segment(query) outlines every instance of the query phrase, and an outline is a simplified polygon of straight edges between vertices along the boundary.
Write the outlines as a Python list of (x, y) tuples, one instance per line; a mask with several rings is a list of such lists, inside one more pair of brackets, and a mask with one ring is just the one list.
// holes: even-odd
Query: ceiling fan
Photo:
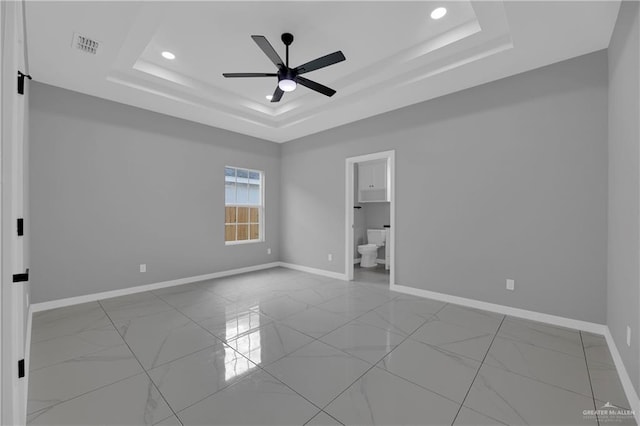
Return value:
[(308, 62), (295, 68), (289, 68), (289, 47), (295, 38), (291, 33), (283, 33), (281, 39), (286, 47), (286, 62), (282, 60), (273, 47), (265, 37), (260, 35), (252, 35), (251, 37), (254, 41), (278, 69), (278, 73), (222, 73), (225, 78), (252, 77), (278, 77), (278, 85), (275, 90), (270, 102), (279, 102), (285, 92), (293, 91), (300, 84), (315, 91), (330, 97), (334, 95), (336, 91), (328, 87), (301, 76), (303, 74), (338, 63), (346, 59), (342, 52), (338, 51), (324, 56)]

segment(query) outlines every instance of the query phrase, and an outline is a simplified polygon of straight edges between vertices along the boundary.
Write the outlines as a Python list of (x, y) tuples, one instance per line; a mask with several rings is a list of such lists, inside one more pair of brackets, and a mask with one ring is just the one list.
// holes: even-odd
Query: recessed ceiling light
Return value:
[(161, 54), (164, 58), (169, 60), (173, 60), (175, 59), (175, 55), (171, 52), (167, 51), (163, 51)]
[(430, 15), (432, 19), (436, 20), (440, 19), (446, 15), (447, 11), (447, 9), (443, 7), (438, 7), (432, 11)]
[(272, 100), (273, 96), (274, 95), (267, 95), (264, 97), (268, 100)]

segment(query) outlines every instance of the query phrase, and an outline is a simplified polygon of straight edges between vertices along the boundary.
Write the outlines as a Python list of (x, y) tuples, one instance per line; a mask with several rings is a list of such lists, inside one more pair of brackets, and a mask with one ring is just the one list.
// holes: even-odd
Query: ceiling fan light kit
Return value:
[(223, 77), (230, 78), (278, 77), (278, 83), (270, 102), (279, 102), (285, 92), (290, 92), (295, 90), (298, 84), (302, 85), (312, 90), (330, 97), (334, 95), (336, 91), (328, 87), (309, 79), (299, 76), (302, 74), (317, 70), (346, 60), (344, 55), (340, 50), (308, 62), (295, 68), (289, 68), (289, 48), (295, 37), (289, 33), (283, 33), (281, 39), (286, 48), (286, 61), (283, 61), (273, 47), (265, 37), (260, 35), (253, 35), (251, 36), (254, 41), (278, 69), (277, 73), (223, 73)]

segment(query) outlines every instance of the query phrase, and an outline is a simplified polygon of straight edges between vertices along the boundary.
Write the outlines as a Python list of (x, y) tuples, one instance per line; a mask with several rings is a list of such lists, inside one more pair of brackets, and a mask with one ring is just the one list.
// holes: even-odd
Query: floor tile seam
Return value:
[(374, 367), (398, 378), (431, 393), (435, 394), (455, 404), (461, 404), (461, 402), (456, 400), (437, 391), (433, 389), (429, 388), (424, 385), (417, 383), (410, 379), (404, 377), (394, 372), (389, 370), (379, 364), (383, 361), (381, 360), (373, 366)]
[[(193, 320), (177, 308), (169, 304), (170, 309), (168, 309), (165, 311), (156, 312), (146, 315), (124, 319), (117, 320), (113, 320), (106, 310), (105, 311), (108, 318), (119, 333), (120, 332), (118, 327), (115, 323), (123, 323), (130, 322), (137, 319), (142, 318), (147, 318), (151, 316), (158, 315), (163, 315), (174, 311), (187, 319), (191, 322), (195, 322)], [(186, 325), (187, 324), (181, 325), (176, 328)]]
[(316, 413), (310, 418), (302, 424), (302, 426), (306, 426), (307, 425), (316, 417), (324, 411), (320, 410)]
[(582, 356), (552, 348), (546, 346), (542, 346), (538, 344), (532, 343), (526, 340), (522, 340), (508, 336), (500, 335), (498, 332), (497, 338), (513, 342), (535, 347), (543, 350), (550, 351), (556, 353), (573, 357), (577, 359), (582, 359)]
[(133, 356), (139, 364), (150, 383), (156, 390), (167, 406), (171, 411), (177, 417), (175, 410), (171, 406), (163, 394), (152, 379), (148, 371), (147, 371), (142, 363), (130, 346), (126, 341), (120, 332), (115, 325), (115, 324), (100, 302), (98, 301), (99, 305), (105, 313), (107, 317), (112, 323), (129, 349)]
[(588, 398), (592, 398), (592, 395), (581, 393), (574, 390), (570, 389), (554, 384), (543, 381), (537, 378), (533, 377), (502, 367), (498, 367), (494, 365), (483, 363), (483, 365), (505, 372), (513, 374), (532, 381), (564, 391), (572, 393), (576, 395)]
[(318, 339), (319, 342), (331, 347), (332, 348), (344, 353), (345, 354), (351, 357), (353, 357), (359, 360), (371, 365), (375, 365), (379, 362), (391, 352), (392, 351), (390, 351), (383, 356), (382, 355), (381, 359), (373, 363), (358, 356), (350, 353), (345, 350), (335, 346), (331, 344), (320, 339)]
[[(337, 395), (326, 404), (322, 409), (323, 411), (334, 401), (338, 398), (359, 380), (370, 371), (374, 368), (378, 368), (391, 374), (401, 379), (418, 386), (421, 388), (450, 400), (455, 403), (459, 402), (453, 401), (449, 398), (415, 383), (389, 371), (386, 369), (378, 366), (382, 360), (391, 354), (395, 350), (399, 347), (424, 324), (423, 324), (410, 333), (388, 353), (384, 356), (381, 360), (374, 364), (358, 377)], [(438, 311), (444, 308), (443, 305)]]
[(173, 311), (171, 310), (176, 310), (175, 308), (169, 305), (168, 309), (164, 310), (141, 315), (118, 319), (112, 319), (114, 324), (118, 324), (138, 319), (141, 319), (156, 315), (167, 313)]
[(409, 340), (415, 343), (421, 344), (439, 352), (444, 352), (453, 356), (458, 357), (477, 363), (481, 363), (483, 359), (476, 359), (467, 355), (461, 354), (457, 352), (450, 350), (438, 345), (427, 343), (410, 337), (405, 340)]
[[(146, 371), (150, 371), (164, 366), (175, 361), (188, 357), (202, 351), (208, 350), (214, 347), (219, 343), (217, 342), (215, 343), (207, 346), (196, 350), (187, 354), (179, 356), (179, 357), (163, 362), (159, 364), (155, 364), (152, 366), (148, 368), (143, 367)], [(224, 341), (219, 341), (222, 343), (226, 345), (227, 346)]]
[(588, 355), (586, 359), (590, 362), (590, 364), (593, 366), (602, 366), (611, 367), (612, 370), (616, 370), (617, 372), (617, 369), (614, 363), (602, 362), (593, 360), (589, 360), (589, 359)]
[[(228, 346), (230, 348), (241, 357), (245, 359), (250, 363), (260, 370), (268, 374), (272, 377), (286, 386), (294, 392), (309, 402), (316, 407), (322, 409), (315, 404), (314, 404), (302, 395), (289, 386), (285, 383), (275, 377), (264, 368), (266, 366), (260, 365), (262, 364), (257, 364), (251, 360), (251, 359), (235, 349), (225, 341), (214, 334), (209, 330), (203, 326), (199, 323), (188, 317), (191, 321), (199, 326), (199, 327), (212, 336), (217, 340)], [(179, 411), (181, 412), (198, 402), (199, 402), (213, 395), (219, 391), (219, 390), (198, 401)], [(296, 351), (309, 344), (312, 343), (318, 339), (314, 338), (312, 339), (315, 339), (311, 341), (297, 349), (296, 350)], [(241, 379), (240, 381), (239, 381), (224, 388), (222, 389), (226, 389), (242, 381)], [(251, 331), (246, 331), (248, 332), (243, 333), (239, 336), (236, 337), (241, 337), (246, 335)], [(288, 354), (281, 357), (277, 359), (279, 360), (283, 358), (288, 355)], [(176, 412), (173, 413), (180, 419)], [(269, 366), (278, 360), (268, 364)], [(188, 355), (190, 355), (199, 351), (196, 351), (191, 354)], [(250, 374), (246, 376), (249, 378)], [(293, 329), (297, 332), (298, 330)], [(171, 406), (172, 410), (174, 409)], [(250, 373), (253, 374), (255, 373)]]
[[(214, 335), (217, 339), (230, 346), (230, 343), (234, 342), (241, 338), (245, 337), (262, 329), (271, 326), (276, 325), (280, 327), (286, 328), (296, 333), (302, 334), (302, 335), (311, 339), (314, 341), (320, 339), (306, 334), (280, 321), (273, 319), (272, 321), (254, 329), (248, 330), (236, 336), (229, 340), (224, 340)], [(303, 346), (305, 346), (312, 341), (304, 344)], [(293, 351), (298, 350), (297, 348)]]
[[(453, 322), (450, 320), (444, 320), (439, 317), (434, 321), (431, 321), (432, 317), (430, 317), (428, 322), (440, 322), (444, 324), (460, 328), (473, 333), (487, 335), (487, 336), (491, 335), (495, 335), (497, 328), (496, 326), (494, 330), (490, 330), (487, 328), (481, 330), (480, 327), (476, 327), (465, 324), (460, 324)], [(437, 317), (437, 314), (432, 315)]]
[[(358, 376), (341, 391), (320, 409), (323, 411), (333, 402), (349, 389), (370, 371), (374, 368), (376, 367), (376, 364), (372, 365), (369, 363), (367, 363), (369, 366), (363, 373)], [(332, 414), (331, 417), (335, 417)], [(341, 420), (340, 423), (342, 423)]]
[[(97, 353), (111, 349), (117, 348), (122, 346), (126, 346), (124, 341), (116, 345), (114, 345), (94, 351), (88, 352), (84, 354), (63, 360), (55, 363), (29, 370), (30, 374), (38, 371), (44, 369), (60, 365), (68, 362), (75, 361), (81, 358), (97, 354)], [(122, 339), (120, 335), (118, 336)]]
[(108, 310), (114, 310), (129, 309), (133, 307), (137, 304), (140, 304), (160, 301), (161, 302), (171, 306), (168, 302), (166, 302), (163, 298), (156, 294), (152, 291), (147, 291), (152, 294), (153, 298), (151, 298), (135, 301), (126, 302), (122, 302), (118, 307), (108, 309), (104, 306), (103, 302), (118, 298), (138, 295), (142, 293), (133, 293), (128, 295), (120, 296), (113, 298), (104, 298), (96, 300), (101, 306), (104, 311), (108, 313)]
[[(346, 323), (326, 333), (321, 336), (316, 338), (318, 340), (333, 332), (342, 327), (352, 323), (359, 319), (361, 317), (377, 309), (392, 300), (390, 300), (380, 305), (373, 308), (361, 314), (350, 320)], [(436, 312), (432, 314), (426, 319), (413, 331), (405, 336), (399, 333), (394, 333), (404, 337), (400, 344), (404, 342), (409, 336), (413, 334), (441, 310), (448, 304), (446, 304)], [(386, 331), (385, 329), (376, 325), (370, 325), (381, 330)]]
[[(523, 325), (524, 328), (529, 329), (524, 331), (532, 332), (536, 336), (533, 338), (537, 338), (541, 336), (547, 338), (551, 338), (564, 340), (568, 342), (577, 346), (583, 346), (576, 337), (579, 337), (578, 334), (580, 330), (574, 329), (563, 329), (563, 331), (570, 331), (576, 334), (573, 338), (576, 341), (572, 341), (570, 337), (565, 336), (561, 336), (554, 334), (550, 334), (542, 332), (541, 331), (526, 325)], [(507, 315), (507, 318), (518, 320), (527, 321), (532, 321), (520, 318)], [(548, 324), (544, 323), (542, 324), (546, 326)], [(504, 329), (501, 333), (505, 333)], [(510, 338), (518, 340), (513, 337)], [(519, 336), (522, 333), (518, 333)]]
[[(206, 303), (203, 301), (196, 302), (194, 303), (190, 303), (184, 306), (178, 306), (174, 304), (171, 303), (160, 296), (156, 296), (159, 298), (165, 303), (172, 308), (181, 312), (180, 309), (186, 308), (197, 304), (204, 303)], [(222, 304), (220, 305), (225, 304), (235, 303), (235, 302), (224, 300)]]
[(541, 346), (537, 344), (533, 344), (526, 340), (521, 340), (516, 338), (506, 337), (502, 336), (504, 335), (502, 335), (496, 336), (502, 339), (506, 339), (517, 343), (527, 344), (531, 346), (536, 346), (542, 349), (545, 349), (549, 351), (574, 357), (581, 360), (581, 356), (574, 353), (572, 353), (565, 351), (555, 349), (544, 346)]
[[(288, 318), (294, 315), (302, 312), (310, 308), (306, 306), (306, 308), (290, 313), (281, 318), (277, 318), (264, 312), (259, 309), (257, 309), (249, 308), (249, 310), (255, 313), (257, 313), (271, 319), (271, 320), (276, 321), (283, 321)], [(314, 306), (309, 306), (312, 307), (316, 307)]]
[(218, 297), (220, 297), (226, 300), (227, 301), (231, 301), (228, 299), (220, 294), (215, 292), (213, 289), (214, 288), (209, 288), (203, 283), (201, 288), (210, 293)]
[(33, 415), (42, 411), (49, 410), (61, 404), (74, 400), (78, 398), (97, 391), (112, 385), (114, 385), (131, 378), (145, 373), (144, 368), (142, 370), (119, 379), (113, 382), (107, 383), (83, 392), (82, 393), (66, 399), (57, 402), (49, 406), (37, 410), (32, 412), (27, 412), (27, 416)]
[[(110, 326), (113, 327), (113, 323), (109, 321), (109, 322), (98, 327), (92, 328), (84, 329), (78, 332), (68, 333), (63, 334), (56, 336), (40, 340), (32, 340), (31, 344), (37, 344), (47, 342), (56, 339), (73, 336), (77, 334), (83, 333), (85, 332), (101, 330), (101, 329), (106, 328)], [(32, 326), (32, 329), (38, 327), (36, 326)]]
[[(345, 426), (345, 424), (334, 416), (324, 410), (320, 410), (320, 411), (318, 414), (322, 413), (328, 416), (332, 419), (336, 421), (338, 423), (343, 426)], [(314, 419), (312, 417), (307, 423), (312, 420)], [(317, 417), (317, 414), (316, 415)]]
[(380, 360), (369, 368), (335, 397), (326, 404), (321, 410), (324, 411), (332, 417), (336, 418), (325, 409), (344, 393), (349, 389), (357, 382), (368, 373), (374, 369), (377, 369), (389, 374), (401, 380), (411, 384), (445, 399), (455, 404), (460, 404), (460, 402), (454, 400), (447, 396), (440, 394), (440, 393), (399, 375), (380, 366), (379, 365), (382, 360)]
[[(212, 336), (217, 342), (204, 348), (199, 349), (180, 357), (163, 363), (152, 367), (149, 370), (165, 365), (178, 359), (183, 358), (196, 353), (202, 350), (210, 349), (210, 348), (215, 346), (218, 342), (228, 347), (235, 352), (250, 362), (250, 363), (259, 367), (259, 365), (255, 363), (249, 358), (234, 348), (230, 345), (224, 340), (214, 334), (209, 330), (199, 323), (187, 316), (183, 313), (178, 311), (183, 315), (189, 319), (192, 323), (196, 324), (199, 328), (203, 330), (208, 334)], [(250, 330), (235, 337), (242, 337), (253, 331), (257, 330), (255, 328), (254, 330)]]
[(494, 421), (498, 424), (500, 425), (509, 426), (509, 424), (497, 419), (492, 416), (478, 410), (465, 405), (461, 405), (463, 406), (461, 407), (474, 412), (490, 419)]
[(456, 420), (459, 415), (462, 408), (477, 378), (487, 356), (490, 351), (493, 344), (507, 316), (503, 315), (500, 323), (493, 337), (491, 342), (488, 347), (483, 358), (483, 359), (477, 369), (473, 379), (470, 384), (460, 405), (457, 412), (454, 417), (451, 423), (452, 426), (454, 425)]
[[(364, 323), (371, 326), (383, 331), (388, 331), (393, 333), (403, 338), (401, 341), (396, 347), (396, 348), (406, 341), (422, 327), (434, 316), (444, 308), (449, 303), (446, 303), (434, 313), (427, 318), (417, 327), (412, 331), (406, 335), (399, 333), (393, 332), (382, 327), (376, 325), (363, 322)], [(373, 311), (378, 308), (375, 308), (368, 311), (357, 317), (345, 324), (345, 326), (357, 320), (361, 317)], [(328, 333), (319, 338), (325, 337)], [(415, 341), (415, 338), (410, 340)], [(334, 331), (333, 329), (330, 333)], [(390, 354), (393, 350), (389, 352)]]
[[(584, 346), (584, 341), (582, 333), (582, 331), (579, 331), (580, 338), (582, 346), (584, 358), (585, 366), (586, 366), (590, 389), (591, 391), (591, 395), (594, 407), (594, 410), (597, 410), (597, 407), (595, 395), (593, 388), (593, 385), (591, 379), (591, 373), (589, 368), (589, 364), (587, 359), (586, 350)], [(596, 420), (598, 425), (600, 425), (600, 422), (598, 416), (596, 416)]]
[[(300, 333), (307, 337), (311, 338), (312, 340), (289, 352), (288, 352), (274, 360), (267, 363), (262, 363), (258, 364), (254, 362), (248, 357), (246, 356), (229, 344), (230, 343), (237, 340), (237, 338), (242, 337), (247, 335), (247, 332), (228, 342), (222, 341), (224, 343), (235, 351), (246, 358), (255, 365), (260, 368), (266, 371), (265, 367), (269, 366), (284, 358), (293, 353), (317, 341), (320, 341), (320, 343), (325, 343), (316, 338), (312, 337), (305, 334), (284, 324), (279, 324), (279, 325), (291, 328), (292, 330)], [(256, 329), (252, 331), (259, 330)], [(266, 324), (268, 325), (272, 323)]]
[(168, 416), (162, 419), (161, 419), (151, 425), (153, 426), (157, 425), (172, 417), (175, 417), (178, 421), (179, 425), (184, 426), (181, 420), (174, 414), (172, 414)]
[[(319, 410), (317, 414), (322, 410), (319, 406), (311, 401), (284, 382), (272, 374), (260, 365), (253, 363), (258, 369), (248, 374), (241, 379), (222, 388), (217, 390), (214, 392), (194, 402), (174, 413), (182, 423), (182, 419), (180, 418), (179, 414), (199, 403), (223, 391), (229, 390), (231, 388), (238, 385), (247, 380), (252, 376), (261, 372), (266, 374), (279, 383), (287, 388)], [(308, 420), (310, 420), (314, 417), (312, 417)]]
[[(214, 338), (223, 342), (226, 342), (222, 339), (221, 339), (206, 328), (198, 322), (193, 319), (187, 315), (178, 308), (174, 307), (175, 310), (190, 321), (191, 323), (195, 324), (209, 334), (214, 337)], [(201, 322), (209, 321), (208, 320), (210, 319), (206, 319), (202, 321)]]
[[(521, 323), (526, 325), (526, 327), (535, 331), (541, 332), (537, 330), (530, 325), (525, 324), (531, 323), (538, 326), (542, 327), (546, 327), (566, 332), (579, 332), (580, 330), (547, 322), (544, 322), (540, 320), (535, 320), (506, 314), (508, 320), (509, 319)], [(595, 334), (593, 335), (599, 336), (605, 338), (601, 335)]]

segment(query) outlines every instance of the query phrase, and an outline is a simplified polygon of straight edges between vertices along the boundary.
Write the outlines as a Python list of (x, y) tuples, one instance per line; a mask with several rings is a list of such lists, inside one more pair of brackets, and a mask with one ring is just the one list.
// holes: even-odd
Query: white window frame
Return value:
[[(225, 202), (224, 204), (225, 210), (224, 219), (225, 232), (223, 236), (224, 239), (226, 235), (226, 207), (239, 207), (258, 208), (259, 219), (258, 223), (259, 229), (259, 235), (258, 239), (239, 240), (231, 241), (225, 241), (225, 246), (259, 243), (265, 241), (265, 200), (265, 172), (263, 171), (244, 167), (225, 165), (224, 168), (228, 168), (235, 169), (237, 174), (237, 170), (246, 170), (249, 172), (254, 172), (260, 175), (260, 205), (250, 204), (243, 204), (239, 203), (227, 204), (226, 199), (226, 186), (225, 188)], [(237, 237), (237, 226), (236, 228), (236, 239)], [(226, 173), (225, 176), (225, 184), (226, 185)], [(236, 197), (237, 195), (237, 186), (236, 188)], [(236, 220), (237, 218), (237, 211), (236, 213)], [(253, 222), (249, 222), (250, 225)]]

